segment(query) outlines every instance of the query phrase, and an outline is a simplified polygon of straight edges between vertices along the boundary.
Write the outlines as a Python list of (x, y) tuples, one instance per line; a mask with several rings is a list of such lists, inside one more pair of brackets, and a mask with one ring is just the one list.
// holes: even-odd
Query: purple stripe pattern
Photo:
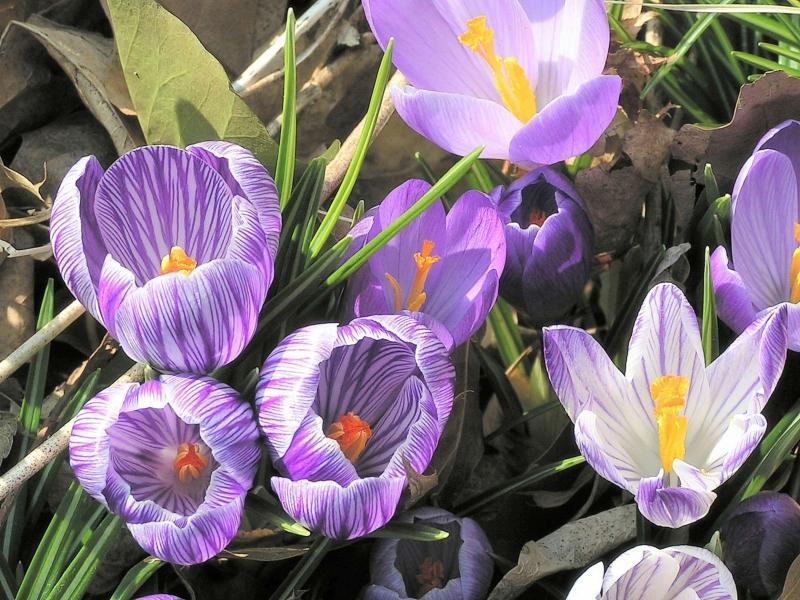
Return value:
[(616, 114), (622, 83), (617, 75), (602, 75), (609, 46), (609, 27), (603, 0), (362, 0), (367, 20), (382, 48), (394, 39), (393, 62), (409, 83), (391, 90), (397, 112), (412, 129), (449, 152), (463, 156), (479, 146), (485, 147), (482, 157), (507, 160), (527, 168), (554, 164), (587, 151), (600, 137)]
[(544, 167), (526, 174), (506, 188), (498, 187), (492, 192), (491, 197), (504, 224), (507, 251), (505, 267), (500, 282), (501, 296), (518, 309), (525, 312), (536, 327), (552, 323), (561, 316), (577, 301), (590, 275), (593, 259), (594, 233), (583, 202), (568, 179), (552, 168)]
[[(351, 318), (402, 312), (413, 315), (438, 334), (448, 349), (463, 344), (481, 326), (497, 298), (499, 283), (506, 257), (506, 247), (502, 221), (487, 195), (470, 190), (460, 197), (447, 214), (439, 200), (381, 248), (349, 281), (345, 304)], [(430, 189), (430, 184), (420, 180), (409, 180), (391, 192), (380, 205), (367, 213), (351, 232), (356, 249), (371, 240), (392, 223)], [(422, 258), (428, 249), (428, 263)]]
[[(562, 325), (544, 328), (544, 359), (553, 388), (575, 425), (576, 442), (582, 454), (601, 476), (634, 494), (640, 512), (656, 525), (678, 528), (704, 517), (716, 497), (714, 490), (735, 473), (763, 437), (767, 423), (761, 413), (781, 374), (786, 356), (786, 307), (765, 314), (744, 331), (725, 352), (706, 368), (696, 316), (682, 292), (672, 284), (659, 284), (649, 292), (637, 318), (629, 345), (625, 374), (619, 371), (598, 343), (584, 330)], [(660, 385), (669, 379), (684, 381), (685, 389), (678, 394), (680, 402), (666, 412), (656, 399)], [(684, 424), (677, 445), (671, 428)]]
[[(167, 146), (141, 147), (119, 158), (105, 173), (93, 156), (82, 159), (66, 174), (55, 199), (51, 219), (51, 240), (56, 261), (67, 286), (88, 311), (106, 327), (133, 360), (149, 363), (161, 372), (205, 374), (233, 360), (250, 340), (274, 273), (274, 261), (281, 224), (277, 191), (269, 174), (250, 152), (226, 142), (205, 142), (183, 149)], [(164, 262), (177, 247), (194, 263), (184, 271), (165, 269)]]
[(209, 378), (186, 375), (166, 375), (145, 383), (111, 386), (89, 401), (79, 413), (71, 434), (69, 452), (71, 465), (76, 477), (88, 494), (125, 521), (130, 532), (143, 549), (162, 560), (184, 565), (200, 563), (214, 556), (228, 544), (238, 529), (246, 493), (250, 489), (260, 456), (259, 436), (251, 409), (232, 389)]
[(731, 210), (731, 253), (723, 246), (717, 247), (711, 258), (711, 274), (720, 318), (736, 332), (740, 333), (759, 316), (779, 305), (785, 305), (788, 312), (789, 348), (800, 352), (800, 250), (800, 228), (800, 121), (789, 120), (768, 131), (758, 143), (753, 154), (741, 169), (733, 190)]
[(704, 549), (688, 546), (677, 546), (660, 549), (645, 545), (632, 548), (615, 559), (604, 572), (603, 563), (597, 563), (581, 575), (567, 596), (568, 600), (737, 600), (737, 592), (732, 576), (723, 563), (712, 553)]
[(438, 508), (426, 507), (413, 510), (398, 517), (399, 522), (425, 524), (448, 532), (449, 536), (444, 540), (429, 542), (410, 540), (387, 539), (379, 540), (373, 548), (370, 560), (371, 585), (364, 590), (364, 600), (407, 600), (419, 598), (427, 600), (483, 600), (487, 595), (493, 572), (493, 561), (490, 555), (491, 547), (485, 534), (476, 522), (468, 518), (460, 519), (448, 512)]
[(374, 531), (390, 519), (407, 484), (405, 464), (420, 473), (426, 470), (450, 413), (453, 400), (454, 371), (445, 348), (434, 333), (411, 317), (399, 315), (358, 318), (346, 325), (325, 324), (309, 326), (296, 331), (283, 340), (265, 361), (256, 393), (258, 420), (272, 460), (280, 474), (270, 481), (285, 510), (298, 522), (333, 539), (353, 539)]

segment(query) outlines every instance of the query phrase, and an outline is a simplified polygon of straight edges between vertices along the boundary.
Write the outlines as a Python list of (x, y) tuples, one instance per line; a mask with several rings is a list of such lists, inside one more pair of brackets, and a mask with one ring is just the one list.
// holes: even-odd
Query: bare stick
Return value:
[(43, 348), (51, 342), (71, 324), (86, 312), (82, 305), (76, 300), (63, 310), (15, 350), (10, 355), (0, 362), (0, 382), (4, 381), (18, 369), (30, 360)]
[[(63, 451), (67, 448), (70, 436), (75, 420), (74, 418), (64, 425), (40, 445), (32, 451), (0, 478), (0, 500), (15, 492), (25, 482), (32, 477)], [(129, 383), (142, 381), (144, 376), (144, 364), (136, 364), (117, 380), (115, 384)]]

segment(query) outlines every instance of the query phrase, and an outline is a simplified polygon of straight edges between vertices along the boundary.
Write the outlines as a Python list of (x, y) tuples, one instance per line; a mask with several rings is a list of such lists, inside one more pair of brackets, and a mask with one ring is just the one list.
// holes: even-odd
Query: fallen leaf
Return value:
[(203, 46), (187, 26), (153, 0), (107, 0), (116, 43), (128, 88), (147, 143), (171, 144), (183, 147), (190, 144), (211, 139), (221, 139), (242, 145), (252, 151), (267, 168), (274, 169), (277, 156), (277, 145), (268, 135), (265, 128), (240, 97), (233, 92), (223, 67)]
[(544, 490), (538, 490), (520, 493), (530, 496), (534, 503), (541, 508), (553, 508), (561, 506), (568, 502), (584, 487), (593, 480), (595, 473), (591, 467), (585, 467), (574, 480), (569, 488), (565, 490), (552, 491)]
[(264, 562), (272, 562), (285, 560), (301, 556), (307, 553), (309, 548), (305, 546), (281, 546), (277, 547), (267, 547), (237, 548), (229, 550), (224, 550), (220, 553), (220, 557), (225, 558), (231, 558)]
[(35, 15), (26, 23), (15, 22), (15, 25), (32, 33), (64, 71), (74, 85), (82, 101), (108, 132), (118, 153), (122, 154), (136, 147), (141, 142), (117, 109), (125, 110), (130, 114), (133, 110), (120, 65), (115, 53), (113, 41), (100, 35), (63, 26)]
[(426, 496), (431, 491), (436, 488), (439, 483), (439, 477), (435, 469), (431, 475), (420, 474), (415, 471), (408, 461), (404, 457), (403, 463), (408, 482), (408, 496), (404, 502), (404, 506), (407, 510), (412, 507)]
[(526, 543), (520, 553), (517, 565), (508, 572), (489, 595), (489, 600), (511, 600), (518, 597), (537, 580), (554, 573), (582, 568), (594, 562), (610, 551), (636, 537), (635, 505), (629, 504), (566, 524), (540, 540)]
[(778, 600), (796, 600), (800, 599), (800, 556), (798, 556), (792, 563), (787, 574), (782, 593)]
[(4, 411), (0, 413), (0, 465), (8, 456), (12, 448), (13, 440), (17, 430), (18, 421), (18, 417), (12, 413)]
[[(35, 319), (33, 308), (34, 301), (33, 294), (33, 260), (30, 256), (5, 260), (0, 267), (0, 360), (6, 357), (16, 348), (33, 334)], [(20, 247), (29, 247), (32, 243), (32, 239), (28, 233), (23, 230), (15, 230), (14, 242)]]
[(752, 153), (758, 140), (770, 129), (788, 119), (797, 118), (797, 108), (800, 101), (800, 79), (788, 75), (783, 72), (769, 72), (756, 81), (741, 88), (732, 120), (729, 124), (716, 128), (704, 128), (694, 125), (686, 125), (679, 130), (672, 146), (673, 157), (688, 163), (701, 172), (705, 164), (711, 164), (721, 192), (730, 191), (741, 167)]
[(645, 110), (640, 110), (636, 120), (631, 128), (626, 133), (623, 145), (623, 150), (631, 160), (633, 166), (641, 177), (647, 181), (652, 182), (657, 181), (662, 167), (670, 156), (670, 147), (675, 135), (675, 131), (666, 126), (662, 121)]

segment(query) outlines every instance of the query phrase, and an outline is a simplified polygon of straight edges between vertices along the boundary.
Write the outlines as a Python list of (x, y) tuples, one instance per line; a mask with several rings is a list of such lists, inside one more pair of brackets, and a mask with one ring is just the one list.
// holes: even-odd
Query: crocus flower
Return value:
[(364, 600), (482, 600), (486, 598), (493, 572), (493, 562), (490, 555), (491, 547), (485, 534), (476, 522), (468, 518), (460, 519), (443, 509), (424, 507), (401, 515), (397, 520), (404, 523), (421, 523), (447, 532), (450, 536), (443, 540), (427, 542), (414, 540), (384, 539), (378, 541), (373, 548), (370, 561), (371, 585), (365, 589)]
[(783, 588), (790, 565), (800, 554), (800, 506), (790, 495), (767, 491), (755, 495), (738, 505), (723, 525), (720, 531), (723, 547), (723, 555), (726, 566), (730, 569), (736, 582), (757, 597), (777, 597)]
[[(347, 305), (355, 317), (403, 312), (420, 313), (420, 318), (440, 335), (447, 347), (461, 345), (480, 327), (497, 298), (498, 284), (505, 260), (506, 248), (502, 224), (489, 198), (478, 191), (468, 191), (457, 200), (447, 215), (438, 201), (385, 245), (349, 280)], [(431, 186), (422, 180), (410, 180), (395, 189), (357, 224), (352, 233), (356, 247), (375, 237), (420, 198)]]
[(649, 292), (637, 318), (628, 350), (626, 371), (623, 376), (596, 341), (585, 330), (562, 326), (544, 328), (544, 358), (553, 387), (575, 426), (576, 443), (584, 457), (601, 476), (634, 494), (641, 513), (656, 525), (678, 528), (704, 517), (716, 496), (714, 490), (735, 472), (758, 444), (766, 429), (766, 419), (760, 414), (782, 371), (786, 352), (785, 310), (768, 315), (748, 329), (717, 359), (706, 368), (696, 316), (680, 290), (672, 284), (659, 284)]
[(205, 142), (183, 150), (167, 146), (141, 147), (122, 156), (105, 173), (93, 156), (83, 158), (65, 175), (52, 209), (51, 238), (55, 258), (67, 286), (93, 316), (103, 324), (131, 358), (166, 372), (207, 373), (227, 363), (238, 355), (251, 338), (273, 274), (273, 265), (281, 224), (276, 188), (268, 173), (247, 150), (225, 142)]
[(226, 546), (237, 532), (246, 493), (250, 489), (260, 456), (258, 433), (250, 407), (240, 399), (234, 390), (212, 379), (187, 375), (166, 375), (142, 384), (123, 384), (110, 387), (88, 402), (77, 416), (70, 438), (70, 463), (77, 479), (89, 495), (123, 519), (135, 540), (149, 553), (163, 560), (184, 565), (199, 563), (211, 558)]
[(725, 247), (719, 246), (711, 256), (711, 272), (719, 316), (737, 333), (742, 331), (763, 312), (777, 305), (786, 304), (788, 311), (789, 345), (792, 350), (800, 351), (800, 238), (800, 184), (800, 121), (787, 121), (768, 132), (759, 142), (753, 154), (739, 173), (732, 196), (731, 221), (732, 267)]
[(551, 322), (564, 314), (565, 310), (577, 301), (590, 274), (593, 257), (593, 230), (582, 201), (570, 181), (552, 169), (545, 167), (530, 172), (506, 188), (498, 187), (492, 192), (492, 198), (504, 223), (507, 250), (505, 267), (500, 282), (500, 294), (515, 307), (526, 312), (534, 324), (538, 326)]
[(731, 574), (714, 554), (704, 549), (688, 546), (676, 546), (662, 550), (644, 545), (635, 547), (625, 552), (612, 562), (604, 572), (603, 563), (597, 563), (581, 575), (568, 595), (568, 600), (737, 600), (737, 592)]
[(452, 407), (454, 371), (443, 345), (429, 329), (406, 315), (359, 318), (346, 325), (322, 324), (303, 328), (286, 337), (265, 361), (256, 393), (259, 420), (272, 460), (281, 475), (272, 478), (271, 484), (286, 512), (306, 527), (338, 540), (360, 537), (384, 525), (394, 513), (406, 483), (406, 464), (420, 474), (428, 466)]
[(173, 595), (167, 594), (154, 594), (152, 595), (144, 596), (137, 599), (138, 600), (184, 600), (181, 598)]
[(394, 37), (393, 62), (411, 84), (391, 90), (397, 112), (411, 128), (449, 152), (465, 155), (480, 145), (485, 145), (484, 158), (507, 159), (522, 166), (553, 164), (586, 151), (598, 140), (616, 113), (621, 87), (620, 77), (602, 75), (609, 46), (609, 25), (602, 0), (362, 0), (368, 22), (383, 48)]

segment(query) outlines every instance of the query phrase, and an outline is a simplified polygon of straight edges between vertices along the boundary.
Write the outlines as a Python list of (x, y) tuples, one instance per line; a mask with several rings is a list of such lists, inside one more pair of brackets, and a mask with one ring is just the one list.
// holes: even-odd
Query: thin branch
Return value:
[(52, 341), (85, 312), (83, 306), (76, 300), (58, 314), (54, 318), (16, 349), (10, 355), (0, 362), (0, 383), (6, 379), (35, 356), (39, 351)]

